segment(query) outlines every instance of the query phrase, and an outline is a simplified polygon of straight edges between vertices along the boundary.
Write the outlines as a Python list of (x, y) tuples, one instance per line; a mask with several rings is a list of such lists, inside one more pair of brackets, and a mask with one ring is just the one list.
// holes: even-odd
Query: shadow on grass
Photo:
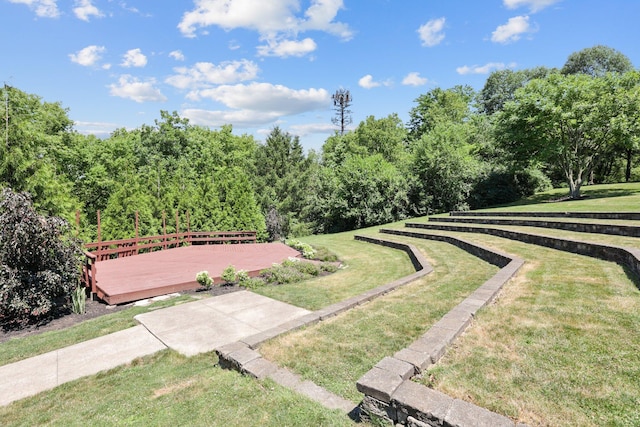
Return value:
[(640, 194), (640, 186), (635, 186), (628, 188), (613, 187), (611, 188), (603, 188), (599, 186), (590, 187), (586, 186), (581, 189), (581, 198), (577, 199), (569, 199), (569, 189), (558, 189), (554, 191), (537, 194), (504, 206), (519, 206), (546, 203), (561, 202), (567, 202), (585, 200), (590, 200), (626, 196), (631, 196), (636, 194)]

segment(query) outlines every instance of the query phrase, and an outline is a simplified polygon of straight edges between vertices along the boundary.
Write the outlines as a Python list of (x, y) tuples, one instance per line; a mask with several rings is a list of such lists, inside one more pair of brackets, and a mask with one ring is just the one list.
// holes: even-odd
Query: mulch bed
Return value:
[[(0, 329), (0, 343), (7, 341), (10, 339), (40, 334), (44, 332), (60, 330), (73, 326), (84, 321), (133, 307), (134, 303), (130, 303), (119, 305), (108, 305), (101, 301), (86, 300), (86, 310), (85, 314), (80, 314), (70, 313), (54, 319), (42, 325), (35, 325), (19, 330), (11, 330), (5, 331)], [(205, 295), (212, 296), (222, 295), (228, 293), (245, 289), (235, 285), (226, 285), (224, 286), (214, 286), (209, 291), (201, 290), (196, 290), (184, 291), (180, 294), (190, 294), (194, 296), (201, 296)]]

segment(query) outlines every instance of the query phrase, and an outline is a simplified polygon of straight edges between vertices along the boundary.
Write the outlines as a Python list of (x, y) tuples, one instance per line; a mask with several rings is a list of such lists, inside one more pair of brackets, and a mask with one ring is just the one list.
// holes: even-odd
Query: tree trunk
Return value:
[(571, 199), (580, 199), (580, 191), (582, 183), (582, 173), (578, 173), (575, 180), (572, 173), (567, 173), (567, 177), (569, 185), (570, 191), (569, 195)]

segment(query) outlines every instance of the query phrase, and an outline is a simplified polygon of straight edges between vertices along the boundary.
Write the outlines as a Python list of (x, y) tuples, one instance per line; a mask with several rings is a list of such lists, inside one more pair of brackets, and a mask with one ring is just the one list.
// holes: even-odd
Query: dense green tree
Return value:
[(409, 132), (409, 136), (411, 140), (418, 140), (421, 136), (430, 131), (439, 123), (446, 122), (460, 123), (467, 119), (471, 113), (470, 105), (474, 96), (474, 90), (469, 86), (456, 86), (450, 89), (435, 88), (420, 96), (414, 101), (418, 104), (412, 108), (409, 114), (411, 119), (407, 125)]
[(385, 223), (405, 218), (408, 205), (408, 184), (404, 176), (395, 165), (384, 159), (381, 153), (369, 156), (349, 155), (339, 167), (325, 167), (320, 170), (315, 182), (311, 183), (311, 191), (307, 213), (310, 219), (316, 223), (318, 232), (336, 232)]
[(515, 91), (524, 86), (530, 81), (534, 79), (544, 78), (556, 70), (543, 67), (536, 67), (531, 69), (517, 70), (505, 69), (492, 72), (487, 79), (483, 88), (479, 93), (477, 98), (479, 111), (488, 115), (501, 111), (505, 103), (514, 99)]
[(602, 45), (598, 45), (593, 47), (587, 48), (571, 54), (564, 65), (561, 70), (561, 74), (586, 74), (595, 77), (601, 77), (610, 72), (618, 73), (622, 74), (633, 70), (634, 68), (628, 57), (615, 49)]
[(473, 128), (469, 123), (442, 122), (436, 124), (434, 128), (412, 144), (412, 159), (410, 167), (412, 179), (411, 200), (412, 214), (420, 215), (443, 212), (453, 210), (463, 210), (468, 209), (468, 197), (479, 172), (479, 163), (474, 154), (475, 146), (469, 142)]
[(323, 164), (328, 165), (339, 165), (350, 155), (366, 156), (379, 154), (386, 160), (392, 163), (397, 163), (402, 161), (406, 150), (407, 132), (397, 114), (393, 113), (386, 117), (377, 119), (373, 116), (368, 116), (364, 121), (360, 122), (356, 129), (343, 135), (337, 133), (328, 138), (322, 148)]
[(497, 120), (497, 134), (500, 142), (515, 159), (529, 165), (533, 161), (542, 161), (550, 163), (562, 171), (570, 190), (570, 197), (579, 198), (581, 186), (586, 180), (602, 155), (614, 144), (616, 135), (615, 124), (620, 115), (619, 105), (617, 101), (619, 77), (612, 74), (597, 78), (585, 74), (569, 75), (552, 74), (548, 78), (534, 80), (516, 92), (514, 101), (506, 103)]
[(265, 216), (271, 219), (267, 224), (271, 241), (286, 236), (291, 233), (291, 223), (299, 222), (307, 186), (310, 162), (305, 156), (298, 137), (293, 136), (275, 126), (267, 137), (265, 143), (258, 146), (255, 157), (256, 174), (254, 178), (257, 198)]
[(249, 178), (245, 171), (237, 167), (223, 167), (216, 172), (214, 180), (218, 196), (220, 201), (221, 215), (220, 222), (216, 225), (216, 229), (227, 231), (228, 230), (256, 230), (261, 239), (266, 237), (266, 227), (264, 217), (254, 197), (254, 191)]
[(19, 192), (25, 191), (30, 193), (35, 207), (43, 212), (52, 215), (64, 216), (67, 220), (73, 218), (73, 213), (80, 205), (71, 192), (71, 183), (62, 171), (64, 167), (60, 155), (65, 145), (66, 137), (72, 130), (73, 122), (68, 118), (67, 111), (58, 103), (43, 102), (39, 97), (25, 93), (15, 88), (5, 85), (2, 89), (2, 97), (5, 101), (4, 119), (0, 123), (2, 139), (0, 146), (0, 186), (10, 187)]

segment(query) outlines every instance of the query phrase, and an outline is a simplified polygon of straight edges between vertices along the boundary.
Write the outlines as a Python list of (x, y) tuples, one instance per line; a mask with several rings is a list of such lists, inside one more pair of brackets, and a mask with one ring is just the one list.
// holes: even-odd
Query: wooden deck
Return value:
[(275, 263), (279, 263), (290, 257), (299, 257), (299, 252), (281, 243), (257, 243), (255, 244), (234, 244), (198, 245), (181, 247), (132, 256), (102, 261), (95, 264), (97, 296), (110, 304), (119, 304), (169, 293), (199, 288), (194, 276), (200, 271), (207, 270), (216, 283), (221, 283), (220, 275), (227, 266), (232, 265), (238, 270), (243, 269), (254, 275)]

